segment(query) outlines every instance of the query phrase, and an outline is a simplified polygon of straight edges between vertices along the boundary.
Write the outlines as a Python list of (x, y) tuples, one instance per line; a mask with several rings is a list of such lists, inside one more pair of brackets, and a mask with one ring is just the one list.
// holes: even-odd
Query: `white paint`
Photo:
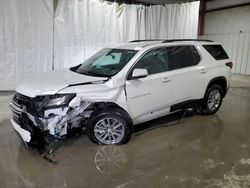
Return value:
[(160, 110), (160, 111), (165, 110), (166, 113), (168, 113), (170, 109), (170, 107), (172, 100), (172, 94), (173, 86), (171, 82), (167, 83), (163, 82), (164, 78), (168, 76), (169, 72), (162, 72), (164, 73), (154, 74), (150, 75), (145, 78), (130, 80), (126, 81), (126, 87), (128, 102), (129, 109), (132, 115), (133, 115), (132, 118), (138, 118), (142, 115), (144, 116), (143, 119), (148, 120), (150, 120), (151, 112), (153, 117), (157, 111)]
[(55, 135), (58, 131), (59, 133), (61, 132), (57, 129), (60, 128), (61, 130), (61, 126), (57, 126), (58, 123), (61, 118), (60, 116), (55, 116), (55, 117), (48, 119), (48, 123), (47, 127), (49, 131), (50, 134), (53, 135)]
[(30, 132), (27, 131), (23, 129), (11, 118), (11, 122), (13, 127), (20, 135), (23, 140), (23, 141), (28, 142), (30, 142), (31, 138), (31, 136)]
[(87, 102), (83, 102), (79, 103), (79, 106), (74, 106), (74, 109), (70, 109), (67, 107), (63, 108), (51, 109), (45, 111), (44, 114), (46, 118), (47, 116), (48, 118), (49, 114), (53, 114), (57, 115), (52, 117), (53, 118), (48, 119), (48, 124), (47, 126), (49, 131), (51, 135), (55, 135), (58, 134), (61, 136), (65, 135), (67, 134), (67, 130), (68, 122), (72, 120), (76, 122), (77, 122), (77, 115), (78, 115), (84, 111), (91, 103), (86, 101)]
[(204, 36), (200, 36), (200, 38), (204, 38), (213, 40), (222, 43), (229, 56), (234, 64), (233, 73), (244, 74), (250, 74), (250, 6), (244, 6), (246, 7), (241, 7), (229, 9), (218, 11), (210, 12), (206, 14)]
[(92, 82), (97, 81), (106, 80), (107, 78), (100, 77), (86, 76), (88, 75), (78, 74), (73, 72), (68, 69), (62, 69), (60, 70), (47, 72), (47, 73), (39, 75), (40, 76), (33, 76), (32, 79), (26, 79), (21, 82), (18, 86), (16, 90), (18, 92), (30, 97), (34, 97), (40, 95), (52, 95), (56, 93), (60, 90), (66, 87), (71, 84), (75, 84)]
[(57, 108), (49, 109), (45, 111), (44, 110), (44, 115), (45, 117), (49, 117), (50, 114), (62, 116), (65, 116), (68, 110), (68, 107), (64, 107), (66, 108)]
[(69, 107), (73, 107), (72, 108), (79, 106), (81, 102), (81, 98), (79, 97), (75, 97), (70, 101), (69, 106)]

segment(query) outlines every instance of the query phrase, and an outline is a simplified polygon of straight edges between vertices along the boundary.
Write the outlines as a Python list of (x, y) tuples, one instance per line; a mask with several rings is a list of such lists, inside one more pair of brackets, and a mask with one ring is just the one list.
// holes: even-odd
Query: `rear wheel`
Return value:
[(216, 113), (219, 109), (222, 103), (223, 99), (223, 91), (220, 85), (216, 84), (215, 84), (211, 86), (210, 86), (207, 91), (205, 96), (204, 99), (203, 105), (200, 110), (202, 114), (206, 115), (210, 115)]
[(111, 110), (104, 110), (97, 113), (90, 119), (89, 124), (87, 128), (87, 134), (90, 140), (95, 143), (107, 145), (116, 144), (123, 144), (127, 143), (131, 136), (132, 132), (131, 124), (128, 119), (126, 115), (123, 111), (119, 109), (118, 109)]

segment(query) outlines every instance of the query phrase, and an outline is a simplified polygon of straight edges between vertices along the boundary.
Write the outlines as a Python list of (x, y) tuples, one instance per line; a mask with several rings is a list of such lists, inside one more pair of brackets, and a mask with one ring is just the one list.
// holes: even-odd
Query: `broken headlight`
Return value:
[(74, 98), (76, 94), (57, 94), (55, 95), (50, 97), (50, 99), (46, 105), (45, 107), (47, 108), (60, 107), (68, 105), (69, 102)]

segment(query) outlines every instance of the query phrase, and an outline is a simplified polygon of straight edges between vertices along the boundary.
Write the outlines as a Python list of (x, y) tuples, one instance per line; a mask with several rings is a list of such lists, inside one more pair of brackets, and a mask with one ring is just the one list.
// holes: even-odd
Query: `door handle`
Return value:
[(165, 83), (170, 82), (172, 80), (170, 78), (166, 77), (164, 78), (163, 78), (162, 82)]
[(199, 72), (202, 74), (208, 73), (207, 72), (207, 70), (205, 69), (203, 69)]

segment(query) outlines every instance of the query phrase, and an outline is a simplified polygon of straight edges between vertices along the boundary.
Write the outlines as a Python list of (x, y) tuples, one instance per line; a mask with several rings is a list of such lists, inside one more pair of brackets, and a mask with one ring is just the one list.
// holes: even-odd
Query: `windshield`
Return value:
[(136, 50), (118, 49), (103, 49), (92, 56), (84, 62), (81, 64), (75, 67), (70, 68), (70, 71), (71, 70), (78, 73), (93, 76), (98, 76), (109, 77), (114, 75), (120, 71), (128, 62), (137, 52)]

